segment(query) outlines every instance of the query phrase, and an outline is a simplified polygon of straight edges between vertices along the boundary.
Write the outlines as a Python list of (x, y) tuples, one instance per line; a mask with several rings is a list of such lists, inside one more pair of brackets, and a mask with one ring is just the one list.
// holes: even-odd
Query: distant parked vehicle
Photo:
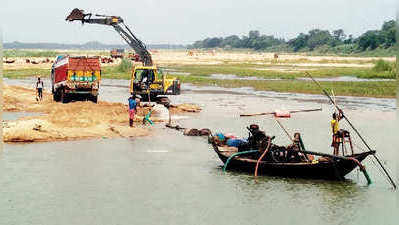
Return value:
[(110, 55), (111, 53), (111, 58), (124, 58), (124, 51), (126, 50), (122, 49), (113, 49), (112, 51), (111, 49)]
[(72, 100), (88, 100), (97, 103), (101, 77), (101, 69), (99, 57), (87, 57), (83, 56), (79, 57), (62, 56), (58, 56), (55, 62), (52, 66), (51, 72), (52, 92), (54, 101), (59, 101), (66, 103)]

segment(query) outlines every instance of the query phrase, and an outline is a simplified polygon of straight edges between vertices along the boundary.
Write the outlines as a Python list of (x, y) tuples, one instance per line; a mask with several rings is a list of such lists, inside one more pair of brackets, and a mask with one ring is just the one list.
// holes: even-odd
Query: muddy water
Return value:
[[(331, 182), (271, 177), (259, 177), (257, 184), (251, 175), (232, 172), (222, 173), (221, 163), (204, 138), (182, 136), (177, 131), (165, 129), (160, 126), (152, 137), (132, 139), (103, 139), (82, 141), (17, 145), (6, 145), (0, 163), (0, 212), (0, 224), (268, 224), (272, 222), (279, 224), (397, 224), (398, 192), (392, 192), (388, 183), (380, 176), (379, 171), (369, 159), (364, 162), (375, 184), (368, 187), (362, 175), (356, 171), (348, 175), (346, 182)], [(231, 132), (241, 136), (248, 135), (243, 127), (256, 122), (269, 134), (276, 135), (276, 143), (287, 144), (288, 140), (275, 121), (267, 117), (238, 118), (239, 112), (258, 112), (283, 109), (323, 108), (322, 112), (292, 114), (292, 119), (280, 119), (290, 132), (301, 131), (306, 147), (310, 150), (330, 153), (329, 117), (332, 109), (319, 96), (294, 95), (252, 94), (241, 89), (202, 88), (186, 85), (182, 95), (170, 97), (175, 102), (194, 102), (203, 106), (204, 110), (198, 115), (178, 121), (183, 127), (210, 128), (215, 131)], [(384, 105), (372, 99), (344, 98), (337, 102), (344, 107), (346, 114), (370, 143), (377, 150), (396, 180), (399, 176), (395, 164), (397, 131), (395, 103), (386, 98)], [(102, 97), (116, 101), (124, 97), (125, 88), (115, 86), (105, 89)], [(348, 128), (343, 121), (342, 128)], [(354, 142), (360, 143), (357, 137)]]

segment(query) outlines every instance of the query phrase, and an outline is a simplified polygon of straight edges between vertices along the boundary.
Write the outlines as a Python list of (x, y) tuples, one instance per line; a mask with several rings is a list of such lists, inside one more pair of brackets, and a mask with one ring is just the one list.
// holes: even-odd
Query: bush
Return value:
[(132, 64), (131, 60), (127, 59), (122, 59), (121, 63), (117, 66), (117, 71), (120, 72), (130, 72), (132, 69)]
[(62, 53), (59, 52), (53, 51), (32, 50), (17, 50), (11, 49), (13, 50), (4, 50), (4, 57), (54, 57)]
[(374, 66), (373, 69), (378, 72), (386, 72), (384, 71), (392, 72), (394, 71), (394, 67), (395, 67), (394, 63), (390, 63), (385, 61), (381, 59), (380, 59), (376, 61)]

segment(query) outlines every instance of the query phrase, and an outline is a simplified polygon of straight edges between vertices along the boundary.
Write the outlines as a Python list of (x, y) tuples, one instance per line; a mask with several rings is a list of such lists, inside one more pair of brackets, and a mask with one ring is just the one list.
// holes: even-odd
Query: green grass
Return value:
[(59, 55), (63, 55), (67, 54), (74, 55), (95, 55), (106, 56), (110, 56), (110, 52), (108, 51), (92, 50), (38, 50), (34, 49), (30, 50), (10, 49), (5, 49), (7, 50), (3, 50), (3, 57), (8, 57), (6, 58), (15, 57), (46, 57), (50, 58), (55, 57)]
[[(214, 74), (233, 74), (239, 76), (252, 76), (262, 78), (270, 78), (293, 79), (296, 77), (306, 77), (306, 71), (302, 70), (297, 70), (296, 72), (271, 70), (257, 70), (257, 68), (273, 68), (272, 66), (264, 65), (263, 66), (250, 64), (233, 64), (229, 65), (223, 64), (225, 65), (195, 65), (173, 66), (166, 67), (170, 69), (181, 72), (186, 72), (196, 76), (208, 76)], [(374, 78), (385, 79), (387, 78), (394, 79), (395, 75), (388, 71), (376, 71), (371, 68), (361, 68), (339, 67), (328, 68), (318, 67), (306, 67), (311, 75), (317, 77), (328, 77), (351, 76), (361, 78)], [(276, 67), (282, 67), (294, 70), (297, 67), (291, 66), (279, 66)]]
[[(184, 83), (191, 83), (197, 85), (227, 87), (225, 88), (251, 87), (257, 90), (300, 93), (320, 94), (320, 89), (313, 83), (309, 81), (294, 80), (295, 77), (306, 77), (305, 73), (301, 71), (297, 73), (266, 71), (257, 70), (253, 69), (254, 65), (248, 64), (235, 64), (231, 65), (195, 65), (175, 66), (167, 68), (183, 72), (188, 72), (192, 75), (171, 75), (179, 78)], [(385, 81), (383, 82), (321, 82), (324, 87), (329, 89), (333, 89), (336, 95), (377, 97), (386, 97), (391, 98), (396, 96), (396, 81)], [(377, 72), (372, 69), (354, 68), (320, 68), (313, 71), (309, 71), (314, 77), (354, 76), (365, 78), (392, 78), (387, 72)], [(11, 78), (23, 78), (40, 75), (42, 77), (50, 76), (50, 70), (46, 69), (21, 69), (17, 70), (3, 70), (4, 77)], [(117, 79), (124, 79), (129, 80), (131, 76), (131, 70), (123, 70), (118, 66), (104, 66), (102, 69), (102, 78)], [(256, 76), (262, 78), (282, 78), (286, 80), (274, 81), (244, 80), (219, 80), (211, 78), (208, 76), (215, 73), (224, 74), (234, 74), (238, 76)]]
[(132, 71), (132, 64), (131, 60), (127, 59), (124, 58), (116, 68), (117, 71), (122, 73), (126, 73)]
[(55, 57), (58, 55), (62, 54), (61, 52), (53, 51), (47, 51), (29, 50), (4, 50), (3, 55), (5, 57)]
[(17, 79), (32, 77), (40, 76), (41, 77), (50, 77), (50, 70), (48, 69), (16, 69), (18, 70), (10, 69), (6, 69), (8, 70), (3, 70), (3, 77)]
[[(321, 94), (321, 91), (317, 85), (310, 81), (289, 80), (275, 81), (265, 81), (243, 80), (218, 80), (205, 77), (182, 76), (178, 76), (183, 83), (191, 83), (197, 85), (210, 86), (217, 86), (229, 88), (246, 87), (251, 87), (257, 90), (298, 93), (317, 94)], [(395, 97), (396, 91), (396, 81), (387, 81), (385, 82), (320, 82), (322, 86), (328, 89), (333, 89), (336, 95), (351, 96), (380, 97), (387, 97), (391, 98)]]
[(396, 62), (388, 62), (381, 59), (378, 59), (374, 64), (376, 65), (373, 68), (374, 71), (381, 72), (385, 72), (396, 73)]
[(102, 69), (102, 78), (109, 79), (130, 79), (131, 77), (131, 71), (128, 71), (124, 72), (120, 70), (121, 69), (117, 67), (119, 66), (103, 66)]

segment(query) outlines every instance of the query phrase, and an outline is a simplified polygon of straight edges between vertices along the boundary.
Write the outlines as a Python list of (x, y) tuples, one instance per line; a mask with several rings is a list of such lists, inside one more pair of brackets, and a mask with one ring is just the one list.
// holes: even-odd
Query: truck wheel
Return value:
[(147, 94), (142, 94), (141, 97), (142, 98), (141, 101), (145, 102), (149, 100), (149, 95)]
[(56, 90), (53, 94), (53, 99), (54, 101), (59, 102), (60, 100), (60, 95), (59, 90)]
[(90, 100), (94, 103), (97, 103), (98, 101), (98, 96), (90, 96)]
[(66, 94), (64, 89), (63, 89), (59, 92), (61, 92), (60, 95), (60, 101), (63, 103), (68, 103), (68, 96)]
[(180, 90), (179, 83), (176, 79), (173, 83), (173, 94), (176, 95), (180, 95)]
[(159, 104), (161, 104), (165, 106), (165, 105), (169, 105), (170, 103), (170, 101), (168, 97), (160, 97), (157, 102)]

